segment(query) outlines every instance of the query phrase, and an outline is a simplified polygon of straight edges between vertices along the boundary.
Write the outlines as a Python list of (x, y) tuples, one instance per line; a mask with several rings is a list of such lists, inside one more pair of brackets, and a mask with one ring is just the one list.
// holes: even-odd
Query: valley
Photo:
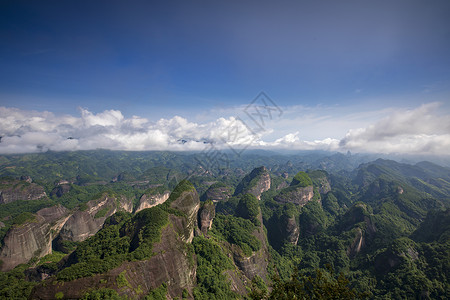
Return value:
[(0, 298), (9, 299), (291, 299), (297, 297), (328, 299), (334, 295), (344, 299), (380, 299), (403, 298), (434, 299), (449, 298), (450, 288), (450, 168), (427, 162), (400, 162), (368, 156), (313, 151), (295, 154), (249, 151), (240, 156), (230, 154), (230, 164), (207, 169), (197, 162), (205, 158), (202, 153), (157, 151), (137, 152), (97, 150), (0, 156)]

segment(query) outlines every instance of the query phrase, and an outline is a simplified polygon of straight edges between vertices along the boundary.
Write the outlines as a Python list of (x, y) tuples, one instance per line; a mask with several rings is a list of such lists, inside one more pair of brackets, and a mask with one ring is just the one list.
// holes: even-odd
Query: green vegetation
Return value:
[(106, 288), (100, 288), (102, 289), (95, 290), (88, 292), (83, 296), (82, 300), (101, 300), (105, 299), (118, 300), (125, 300), (129, 298), (125, 297), (121, 297), (115, 290)]
[(164, 300), (168, 299), (166, 297), (168, 291), (167, 290), (167, 286), (164, 282), (160, 287), (157, 288), (152, 290), (145, 296), (144, 300)]
[(244, 195), (243, 195), (238, 204), (236, 210), (236, 215), (243, 218), (250, 220), (251, 222), (257, 226), (261, 225), (258, 219), (259, 212), (260, 210), (259, 206), (259, 202), (256, 197), (251, 194), (246, 194)]
[(106, 206), (102, 208), (95, 214), (94, 218), (100, 218), (105, 216), (110, 209), (111, 208)]
[(28, 267), (25, 265), (18, 265), (14, 270), (7, 272), (0, 272), (0, 299), (27, 299), (32, 289), (37, 283), (28, 281), (25, 279), (24, 270)]
[(232, 244), (238, 245), (246, 256), (250, 256), (253, 251), (257, 251), (260, 249), (261, 245), (260, 241), (252, 234), (257, 228), (251, 221), (242, 218), (229, 215), (218, 214), (214, 220), (212, 229), (212, 233), (218, 235), (218, 236)]
[[(233, 168), (214, 170), (204, 176), (194, 163), (197, 154), (178, 154), (165, 152), (133, 153), (109, 151), (84, 151), (69, 153), (50, 153), (30, 155), (2, 156), (0, 174), (12, 176), (11, 182), (21, 175), (31, 175), (35, 182), (43, 186), (50, 198), (32, 201), (18, 201), (1, 205), (0, 219), (5, 225), (0, 231), (1, 239), (11, 226), (17, 226), (33, 220), (38, 209), (59, 204), (71, 209), (88, 210), (87, 202), (104, 196), (125, 197), (136, 202), (143, 193), (159, 193), (175, 188), (165, 204), (133, 214), (119, 212), (106, 219), (103, 228), (95, 235), (80, 243), (61, 241), (62, 253), (55, 252), (41, 259), (33, 258), (28, 265), (22, 265), (11, 271), (0, 273), (0, 299), (27, 299), (36, 283), (26, 280), (34, 272), (54, 273), (60, 285), (68, 285), (67, 281), (106, 272), (128, 261), (149, 259), (153, 254), (153, 245), (160, 240), (162, 229), (176, 224), (169, 224), (169, 214), (180, 216), (184, 213), (170, 206), (183, 192), (197, 190), (201, 195), (209, 188), (226, 188), (228, 194), (235, 187), (235, 195), (228, 200), (216, 204), (216, 216), (207, 237), (195, 237), (191, 245), (186, 245), (186, 254), (192, 265), (197, 264), (197, 286), (192, 287), (194, 299), (233, 299), (241, 297), (230, 290), (230, 275), (242, 276), (241, 272), (229, 257), (231, 250), (248, 257), (262, 248), (261, 241), (255, 237), (267, 233), (269, 257), (269, 276), (279, 276), (266, 283), (258, 275), (246, 283), (250, 299), (351, 299), (367, 297), (375, 299), (446, 299), (450, 293), (450, 195), (450, 169), (427, 163), (420, 163), (414, 166), (381, 160), (363, 164), (354, 170), (364, 159), (350, 161), (349, 157), (338, 154), (322, 159), (319, 154), (301, 157), (293, 155), (287, 163), (286, 157), (250, 155), (232, 161)], [(293, 203), (279, 203), (273, 200), (276, 195), (310, 185), (314, 186), (314, 199), (302, 207)], [(265, 169), (261, 167), (244, 176), (254, 165), (267, 164), (273, 183), (270, 190), (262, 194), (260, 202), (252, 195), (243, 193), (254, 187)], [(82, 299), (122, 299), (115, 289), (101, 289), (87, 292)], [(169, 287), (164, 284), (147, 294), (145, 299), (165, 299)], [(131, 285), (125, 271), (108, 282), (121, 289)], [(60, 178), (72, 182), (65, 186), (64, 194), (52, 192)], [(95, 218), (107, 216), (108, 207), (97, 211)], [(318, 165), (328, 170), (308, 170)], [(181, 297), (190, 297), (188, 290), (184, 290)], [(190, 181), (178, 180), (192, 174)], [(296, 174), (289, 187), (289, 175)], [(65, 297), (58, 292), (53, 298)], [(29, 271), (32, 262), (37, 269)], [(139, 293), (143, 297), (142, 288), (136, 288)], [(70, 256), (61, 261), (66, 252)], [(328, 193), (328, 181), (332, 188)], [(260, 210), (263, 221), (260, 225)], [(25, 183), (16, 188), (26, 187)]]
[(168, 213), (159, 206), (155, 206), (141, 211), (133, 217), (123, 212), (110, 217), (105, 223), (105, 227), (96, 234), (78, 245), (77, 249), (70, 255), (75, 263), (59, 272), (57, 276), (58, 280), (67, 281), (82, 277), (85, 277), (104, 272), (118, 266), (125, 260), (141, 260), (149, 258), (153, 255), (152, 249), (153, 243), (160, 241), (161, 229), (168, 224)]
[(29, 212), (25, 212), (20, 214), (14, 218), (12, 224), (15, 225), (21, 225), (27, 222), (32, 222), (36, 220), (36, 215), (33, 214)]
[(262, 175), (267, 172), (264, 166), (262, 166), (252, 170), (252, 172), (244, 177), (237, 187), (236, 187), (234, 195), (238, 195), (246, 191), (247, 191), (256, 186), (257, 183)]
[(30, 201), (20, 200), (5, 204), (1, 204), (0, 215), (0, 219), (6, 226), (0, 229), (0, 241), (3, 240), (6, 233), (13, 224), (23, 224), (28, 218), (32, 219), (29, 213), (35, 213), (43, 208), (52, 206), (56, 204), (53, 200), (43, 199)]
[(300, 171), (294, 177), (291, 183), (291, 186), (296, 186), (303, 187), (312, 186), (313, 184), (312, 180), (306, 172)]
[(200, 237), (195, 237), (192, 243), (194, 247), (195, 253), (197, 256), (197, 287), (194, 288), (194, 298), (202, 300), (234, 299), (238, 299), (238, 296), (230, 290), (230, 286), (226, 277), (223, 273), (223, 271), (234, 268), (233, 266), (228, 258), (223, 253), (219, 247), (213, 241)]
[(273, 289), (270, 294), (269, 299), (278, 300), (305, 299), (362, 299), (367, 297), (363, 294), (359, 293), (349, 286), (349, 280), (341, 273), (336, 278), (332, 272), (328, 272), (321, 270), (316, 270), (315, 274), (312, 276), (299, 275), (298, 273), (293, 273), (291, 280), (284, 282), (275, 276)]
[(118, 288), (127, 287), (131, 287), (131, 286), (126, 278), (126, 270), (124, 270), (117, 276), (116, 281)]

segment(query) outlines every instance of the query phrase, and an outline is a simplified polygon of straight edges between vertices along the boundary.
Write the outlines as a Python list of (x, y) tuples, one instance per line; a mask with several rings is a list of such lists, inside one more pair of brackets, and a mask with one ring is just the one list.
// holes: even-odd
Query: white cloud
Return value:
[(382, 153), (402, 153), (429, 154), (450, 155), (450, 115), (438, 115), (437, 110), (440, 105), (439, 103), (429, 103), (412, 110), (398, 111), (367, 127), (356, 129), (351, 129), (340, 142), (340, 146), (347, 149), (358, 151), (364, 151)]
[[(267, 127), (263, 132), (254, 133), (236, 117), (218, 117), (211, 121), (193, 122), (180, 116), (152, 121), (138, 116), (126, 117), (119, 110), (106, 110), (96, 114), (82, 108), (78, 117), (67, 115), (56, 115), (51, 112), (30, 111), (13, 108), (0, 107), (0, 154), (48, 151), (83, 150), (102, 148), (116, 150), (204, 150), (207, 143), (213, 143), (218, 148), (229, 146), (237, 148), (247, 148), (320, 150), (391, 153), (449, 154), (450, 144), (450, 116), (438, 113), (439, 103), (430, 103), (411, 110), (389, 108), (382, 111), (356, 113), (352, 111), (345, 114), (343, 108), (338, 108), (333, 112), (333, 108), (322, 107), (312, 108), (298, 106), (286, 109), (282, 119), (267, 122)], [(388, 112), (389, 116), (382, 118), (378, 117)]]

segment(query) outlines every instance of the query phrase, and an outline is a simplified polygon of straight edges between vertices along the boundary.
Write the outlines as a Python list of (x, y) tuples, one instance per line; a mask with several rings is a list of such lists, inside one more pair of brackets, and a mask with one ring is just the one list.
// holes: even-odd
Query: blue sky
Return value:
[[(438, 119), (449, 112), (450, 76), (450, 1), (399, 1), (105, 1), (1, 1), (0, 6), (0, 107), (21, 110), (23, 115), (47, 112), (81, 117), (84, 110), (94, 115), (119, 110), (125, 120), (137, 116), (153, 124), (162, 118), (169, 119), (179, 116), (197, 124), (209, 124), (221, 118), (235, 117), (242, 113), (242, 108), (263, 90), (286, 112), (284, 119), (266, 131), (267, 141), (271, 142), (298, 131), (300, 140), (343, 139), (350, 131), (370, 126), (402, 111), (419, 111), (423, 105)], [(20, 135), (13, 128), (21, 127), (19, 117), (13, 125), (4, 123), (0, 133), (4, 136)], [(314, 119), (314, 128), (303, 123), (300, 129), (295, 114)], [(444, 135), (445, 144), (449, 133), (444, 125), (444, 133), (434, 133), (432, 129), (416, 134)], [(320, 122), (321, 117), (327, 125)]]

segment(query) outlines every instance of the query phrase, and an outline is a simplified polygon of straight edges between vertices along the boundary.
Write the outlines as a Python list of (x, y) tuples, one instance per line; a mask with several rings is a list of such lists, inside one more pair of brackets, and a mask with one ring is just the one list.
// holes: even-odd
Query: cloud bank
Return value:
[[(95, 114), (86, 109), (80, 108), (79, 116), (57, 115), (51, 112), (30, 111), (0, 106), (0, 154), (40, 152), (49, 150), (60, 151), (101, 149), (142, 151), (147, 150), (203, 150), (211, 145), (220, 149), (230, 148), (235, 149), (251, 148), (270, 149), (324, 150), (387, 153), (449, 155), (450, 143), (450, 115), (438, 114), (439, 103), (429, 103), (412, 110), (400, 110), (363, 128), (349, 129), (344, 137), (331, 137), (307, 141), (300, 138), (299, 131), (293, 130), (268, 142), (268, 137), (276, 135), (277, 131), (270, 128), (256, 133), (247, 125), (246, 121), (236, 117), (221, 117), (209, 122), (196, 123), (179, 116), (153, 121), (137, 116), (126, 118), (119, 110), (108, 110)], [(332, 126), (334, 120), (329, 118), (325, 121)], [(294, 123), (289, 121), (284, 120), (285, 124)]]

